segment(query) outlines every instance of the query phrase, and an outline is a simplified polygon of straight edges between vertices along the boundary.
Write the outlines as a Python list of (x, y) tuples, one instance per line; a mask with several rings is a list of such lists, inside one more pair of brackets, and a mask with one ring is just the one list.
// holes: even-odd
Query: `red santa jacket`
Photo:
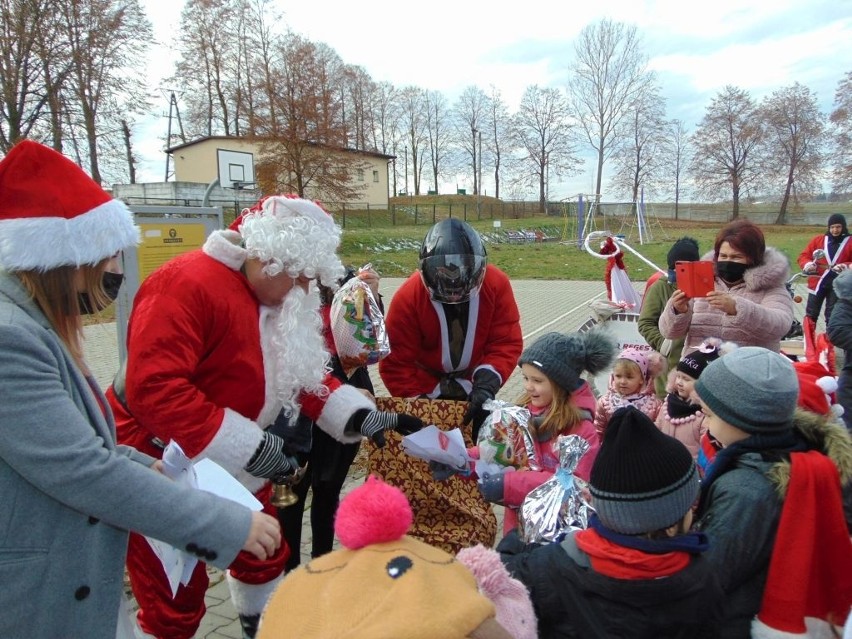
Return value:
[(494, 265), (488, 265), (483, 283), (478, 294), (471, 297), (469, 319), (463, 354), (455, 370), (451, 363), (446, 319), (441, 304), (433, 302), (418, 272), (410, 276), (393, 297), (386, 315), (386, 327), (391, 349), (391, 353), (379, 363), (379, 372), (386, 387), (393, 396), (413, 397), (425, 394), (434, 397), (438, 396), (440, 380), (448, 373), (457, 371), (459, 382), (469, 391), (471, 378), (477, 368), (488, 367), (498, 374), (505, 383), (517, 364), (523, 345), (519, 312), (508, 277)]
[[(231, 243), (218, 233), (212, 234), (203, 250), (193, 251), (169, 261), (146, 279), (135, 296), (127, 337), (128, 359), (124, 408), (111, 390), (107, 394), (116, 418), (118, 441), (159, 458), (162, 451), (151, 442), (154, 436), (164, 442), (174, 439), (190, 458), (210, 457), (255, 492), (266, 482), (251, 476), (243, 470), (261, 441), (263, 430), (273, 422), (280, 408), (266, 385), (263, 359), (261, 323), (271, 310), (260, 305), (247, 281), (239, 270), (245, 257), (234, 256)], [(348, 437), (342, 432), (348, 418), (356, 409), (376, 407), (356, 389), (342, 384), (330, 375), (324, 381), (330, 392), (325, 398), (304, 394), (300, 399), (303, 412), (336, 438), (359, 442), (360, 435)]]
[[(846, 236), (842, 240), (832, 259), (828, 259), (828, 234), (822, 234), (814, 237), (798, 256), (797, 262), (803, 270), (808, 262), (815, 262), (817, 269), (816, 273), (808, 276), (808, 293), (815, 293), (818, 289), (825, 276), (834, 265), (852, 263), (852, 236)], [(826, 255), (814, 261), (813, 254), (816, 249), (822, 249)]]

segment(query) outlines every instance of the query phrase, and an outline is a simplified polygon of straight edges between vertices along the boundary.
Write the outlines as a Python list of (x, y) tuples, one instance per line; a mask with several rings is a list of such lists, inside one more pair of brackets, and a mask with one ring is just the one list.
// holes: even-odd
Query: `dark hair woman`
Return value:
[(793, 319), (792, 301), (784, 283), (789, 275), (789, 261), (780, 251), (766, 246), (764, 236), (760, 228), (748, 220), (738, 220), (725, 225), (717, 235), (712, 254), (705, 255), (704, 260), (713, 260), (715, 267), (715, 289), (705, 297), (690, 299), (681, 291), (676, 291), (669, 300), (660, 318), (659, 325), (661, 334), (668, 339), (685, 337), (682, 356), (694, 351), (706, 338), (717, 338), (744, 346), (760, 346), (778, 352), (781, 340), (789, 330)]

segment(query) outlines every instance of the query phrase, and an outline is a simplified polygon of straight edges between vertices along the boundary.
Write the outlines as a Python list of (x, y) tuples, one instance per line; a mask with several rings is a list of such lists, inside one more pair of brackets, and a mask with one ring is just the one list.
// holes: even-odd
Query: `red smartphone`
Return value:
[(714, 263), (710, 261), (678, 261), (675, 265), (676, 280), (678, 288), (682, 291), (690, 298), (705, 297), (707, 294), (715, 289), (715, 282)]

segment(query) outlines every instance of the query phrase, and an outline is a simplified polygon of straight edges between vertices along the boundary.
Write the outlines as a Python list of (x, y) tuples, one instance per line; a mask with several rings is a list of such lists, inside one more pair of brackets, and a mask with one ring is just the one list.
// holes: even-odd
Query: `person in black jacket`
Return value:
[(833, 286), (837, 301), (829, 320), (827, 330), (828, 337), (832, 344), (844, 350), (844, 363), (838, 383), (838, 401), (844, 410), (843, 420), (848, 430), (852, 433), (852, 270), (847, 270), (834, 280)]
[(709, 546), (703, 533), (691, 533), (692, 507), (699, 491), (699, 474), (691, 455), (682, 443), (660, 432), (649, 418), (633, 407), (623, 407), (612, 415), (590, 477), (589, 487), (596, 514), (591, 517), (589, 529), (569, 533), (561, 543), (525, 545), (515, 531), (503, 539), (497, 548), (510, 573), (528, 587), (538, 620), (540, 639), (572, 638), (601, 639), (616, 637), (702, 639), (719, 637), (723, 593), (706, 560), (701, 555)]

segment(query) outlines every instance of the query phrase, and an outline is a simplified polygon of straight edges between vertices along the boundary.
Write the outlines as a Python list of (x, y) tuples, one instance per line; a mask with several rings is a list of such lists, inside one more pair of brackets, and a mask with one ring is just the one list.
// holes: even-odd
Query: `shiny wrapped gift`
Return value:
[(588, 491), (586, 483), (573, 474), (580, 460), (590, 447), (589, 443), (583, 438), (577, 435), (567, 435), (558, 437), (557, 443), (560, 464), (553, 476), (528, 494), (520, 507), (519, 514), (522, 536), (526, 543), (547, 543), (561, 540), (568, 531), (588, 528), (588, 519), (593, 511), (587, 500)]
[(476, 464), (476, 472), (481, 477), (485, 475), (505, 472), (509, 468), (516, 470), (525, 469), (540, 470), (533, 438), (529, 425), (530, 413), (528, 409), (500, 400), (489, 400), (484, 403), (483, 408), (491, 412), (480, 428), (477, 442), (479, 458)]
[(343, 284), (334, 295), (330, 310), (330, 326), (337, 354), (343, 368), (348, 372), (365, 365), (377, 363), (391, 351), (385, 327), (384, 316), (368, 284), (357, 277), (353, 277)]

